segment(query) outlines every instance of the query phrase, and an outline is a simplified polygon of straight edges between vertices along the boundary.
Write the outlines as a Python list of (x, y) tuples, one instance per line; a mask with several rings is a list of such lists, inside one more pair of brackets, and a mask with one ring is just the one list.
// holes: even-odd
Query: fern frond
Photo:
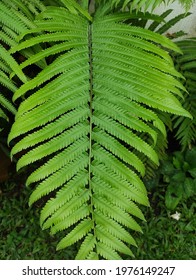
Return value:
[[(0, 107), (0, 118), (6, 119), (7, 121), (7, 116), (6, 115)], [(2, 128), (0, 128), (0, 131), (2, 131)]]
[[(128, 169), (125, 164), (122, 163), (115, 157), (110, 153), (101, 147), (99, 146), (95, 146), (97, 147), (94, 147), (93, 155), (96, 161), (97, 160), (99, 162), (104, 162), (104, 165), (109, 168), (114, 172), (119, 175), (122, 179), (126, 180), (132, 184), (140, 191), (146, 193), (145, 188), (142, 182), (137, 175), (133, 171)], [(129, 171), (129, 172), (126, 171), (130, 170)]]
[(32, 194), (30, 198), (29, 203), (32, 204), (43, 196), (49, 193), (58, 188), (68, 181), (73, 177), (75, 173), (77, 173), (81, 171), (88, 166), (88, 158), (86, 154), (84, 154), (76, 159), (72, 162), (71, 163), (64, 166), (60, 169), (58, 170), (42, 182), (39, 185), (36, 189)]
[[(144, 12), (150, 8), (152, 9), (150, 10), (154, 10), (154, 8), (160, 5), (163, 1), (161, 0), (133, 0), (133, 2), (131, 4), (131, 10), (136, 9), (137, 11), (141, 9), (144, 9)], [(127, 2), (131, 2), (129, 1), (124, 1)]]
[[(87, 259), (87, 258), (89, 255), (94, 253), (93, 250), (95, 248), (96, 240), (95, 236), (92, 234), (88, 234), (85, 238), (82, 244), (81, 245), (76, 257), (76, 260), (82, 260)], [(93, 259), (92, 255), (91, 257), (90, 255), (90, 259)]]
[[(116, 6), (118, 5), (124, 9), (128, 6), (128, 7), (130, 6), (131, 11), (135, 9), (137, 11), (142, 10), (145, 12), (150, 9), (152, 11), (161, 4), (165, 4), (167, 5), (173, 2), (173, 0), (131, 0), (133, 1), (127, 0), (122, 0), (124, 1), (116, 0), (110, 0), (110, 6)], [(195, 1), (196, 0), (178, 0), (178, 1), (185, 9), (187, 11), (189, 10)]]
[[(45, 178), (46, 176), (50, 175), (68, 163), (72, 161), (78, 157), (81, 153), (85, 152), (88, 148), (87, 141), (86, 137), (84, 137), (77, 140), (79, 141), (75, 140), (75, 141), (72, 145), (68, 145), (67, 149), (64, 151), (58, 156), (56, 156), (51, 159), (42, 166), (37, 170), (31, 174), (28, 179), (27, 184), (32, 184), (30, 183), (35, 182)], [(60, 151), (62, 149), (62, 145), (61, 147)]]
[(58, 223), (55, 220), (55, 226), (52, 227), (51, 232), (52, 234), (56, 234), (58, 231), (62, 231), (62, 230), (66, 229), (75, 224), (79, 221), (85, 218), (90, 215), (90, 210), (88, 206), (84, 204), (82, 206), (77, 209), (75, 209), (73, 213), (67, 217), (64, 217), (64, 219)]
[(69, 11), (74, 14), (77, 14), (78, 12), (90, 21), (92, 21), (92, 17), (90, 15), (87, 11), (88, 10), (83, 9), (77, 2), (78, 1), (72, 0), (60, 0), (66, 8), (68, 8)]
[[(45, 228), (46, 225), (43, 225), (46, 219), (53, 215), (54, 213), (73, 198), (74, 198), (74, 202), (81, 188), (85, 186), (88, 181), (88, 176), (87, 172), (81, 172), (81, 173), (73, 178), (62, 188), (58, 191), (55, 198), (52, 198), (47, 202), (42, 210), (40, 217), (40, 224)], [(73, 199), (71, 202), (72, 206), (73, 204)], [(50, 228), (50, 223), (49, 226)]]
[[(17, 6), (18, 7), (18, 1), (22, 2), (24, 6), (28, 8), (28, 11), (32, 13), (30, 14), (36, 15), (45, 10), (46, 7), (45, 6), (43, 2), (44, 1), (36, 0), (25, 0), (19, 1), (21, 0), (17, 0), (17, 2), (16, 1), (16, 0), (13, 1), (16, 3), (17, 3)], [(23, 8), (24, 11), (24, 7), (23, 6)], [(3, 0), (5, 1), (7, 0)]]
[(104, 197), (99, 197), (98, 199), (95, 195), (94, 200), (94, 206), (95, 204), (96, 211), (100, 211), (101, 214), (106, 216), (127, 227), (133, 229), (133, 230), (142, 232), (141, 228), (140, 227), (130, 215), (129, 215), (124, 211), (118, 207), (109, 203), (108, 202)]
[[(12, 30), (18, 34), (24, 31), (27, 27), (21, 19), (19, 18), (17, 13), (15, 13), (17, 11), (14, 9), (12, 9), (9, 4), (3, 3), (3, 1), (1, 1), (0, 4), (0, 22), (4, 25), (8, 26)], [(30, 24), (32, 29), (32, 21)], [(9, 15), (11, 14), (12, 16)], [(11, 9), (11, 12), (10, 10)], [(13, 12), (14, 11), (14, 14)]]
[[(93, 180), (93, 187), (96, 193), (97, 193), (101, 196), (107, 198), (105, 199), (111, 203), (112, 203), (129, 213), (141, 219), (141, 220), (145, 220), (144, 216), (141, 211), (133, 201), (132, 201), (118, 189), (110, 188), (112, 187), (103, 180), (100, 179), (102, 178), (97, 178), (95, 183)], [(99, 187), (102, 186), (102, 188)]]
[(162, 34), (167, 31), (167, 30), (173, 26), (178, 22), (188, 16), (192, 14), (190, 13), (184, 13), (182, 14), (181, 14), (173, 18), (164, 24), (163, 25), (163, 26), (156, 30), (158, 31), (155, 31), (159, 33)]
[[(130, 130), (124, 127), (119, 125), (118, 123), (113, 120), (108, 118), (108, 117), (103, 115), (103, 118), (101, 119), (94, 115), (94, 116), (93, 120), (96, 125), (96, 126), (101, 127), (115, 138), (121, 139), (123, 141), (127, 144), (130, 145), (140, 152), (144, 153), (144, 154), (157, 164), (158, 164), (158, 159), (156, 154), (152, 148), (151, 146), (150, 146), (140, 138), (136, 135), (130, 132)], [(126, 136), (129, 130), (129, 138), (126, 137)]]
[(102, 256), (103, 258), (107, 259), (118, 260), (122, 260), (122, 259), (118, 253), (117, 254), (115, 250), (110, 248), (109, 246), (105, 244), (100, 241), (97, 246), (97, 250), (98, 254)]
[(2, 106), (8, 110), (9, 111), (13, 113), (14, 114), (16, 114), (16, 110), (12, 104), (1, 94), (0, 95), (0, 102), (1, 106)]
[(110, 218), (105, 215), (102, 215), (100, 212), (96, 211), (95, 213), (95, 217), (98, 225), (102, 226), (104, 229), (115, 237), (129, 244), (136, 246), (135, 240), (133, 238), (127, 230), (117, 223), (117, 222)]
[(103, 131), (99, 130), (98, 130), (92, 133), (92, 135), (93, 139), (97, 142), (98, 142), (105, 148), (119, 158), (123, 160), (123, 161), (131, 166), (132, 166), (143, 175), (145, 174), (145, 169), (143, 164), (141, 160), (133, 153), (124, 146), (123, 145), (119, 145), (119, 142), (108, 134)]
[(186, 9), (187, 12), (195, 2), (195, 0), (178, 0), (182, 6)]
[(161, 22), (164, 22), (166, 17), (171, 14), (173, 10), (171, 9), (169, 9), (165, 11), (160, 15), (160, 21), (158, 22), (159, 21), (154, 21), (149, 25), (148, 29), (152, 31), (155, 31), (158, 26), (159, 26), (161, 20)]
[[(16, 46), (18, 42), (18, 37), (20, 37), (20, 34), (25, 33), (29, 29), (35, 28), (36, 26), (33, 21), (35, 17), (35, 14), (39, 11), (43, 11), (45, 8), (42, 3), (38, 0), (34, 1), (33, 0), (29, 1), (25, 1), (18, 0), (10, 1), (2, 0), (0, 6), (0, 25), (2, 25), (1, 36), (1, 40), (7, 44), (7, 46), (12, 47)], [(41, 47), (37, 45), (36, 48), (25, 50), (21, 51), (21, 55), (25, 57), (30, 57), (37, 51), (42, 51)], [(42, 60), (37, 63), (38, 67), (45, 68), (46, 64), (45, 60)], [(12, 79), (13, 75), (14, 71), (10, 76)], [(27, 5), (26, 5), (22, 2), (25, 2)], [(28, 9), (27, 8), (28, 5)]]
[(21, 81), (26, 82), (27, 80), (27, 79), (24, 74), (20, 69), (17, 63), (11, 55), (10, 57), (10, 55), (0, 44), (0, 55), (1, 59), (5, 61), (9, 66), (21, 80)]
[(69, 201), (55, 212), (52, 216), (47, 219), (43, 225), (43, 228), (48, 228), (52, 227), (51, 231), (53, 231), (54, 227), (54, 225), (56, 226), (57, 224), (57, 227), (59, 222), (60, 224), (63, 220), (67, 220), (69, 217), (69, 216), (73, 214), (73, 218), (74, 217), (76, 210), (82, 207), (83, 206), (85, 206), (85, 211), (89, 213), (88, 217), (90, 214), (90, 210), (91, 210), (87, 203), (90, 197), (90, 193), (88, 190), (82, 191), (80, 190), (77, 195)]
[[(18, 73), (18, 66), (14, 59), (10, 56), (6, 50), (0, 44), (0, 83), (1, 87), (0, 98), (0, 117), (4, 119), (8, 122), (9, 122), (9, 113), (13, 114), (14, 116), (16, 113), (16, 109), (11, 99), (12, 99), (13, 94), (17, 89), (17, 88), (14, 82), (10, 79), (9, 80), (9, 76), (12, 70), (11, 69), (10, 64), (12, 61), (15, 65), (12, 65), (19, 75), (22, 73), (22, 77), (24, 77), (24, 74), (20, 71)], [(0, 127), (1, 132), (4, 128), (1, 122)]]
[[(31, 19), (33, 22), (34, 18), (31, 13), (27, 7), (23, 2), (24, 1), (16, 0), (12, 0), (11, 2), (10, 0), (9, 6), (10, 4), (12, 8), (19, 9), (21, 10), (23, 14), (24, 14), (30, 19)], [(5, 4), (9, 1), (3, 0), (1, 1), (4, 2)]]
[(59, 250), (67, 247), (73, 244), (77, 241), (83, 238), (89, 231), (93, 229), (93, 221), (89, 218), (87, 219), (85, 219), (78, 224), (68, 235), (59, 242), (57, 246), (57, 250)]
[(185, 98), (183, 102), (185, 108), (192, 114), (193, 118), (192, 120), (181, 117), (176, 117), (173, 119), (174, 127), (176, 130), (176, 137), (180, 142), (183, 151), (186, 147), (190, 147), (195, 142), (196, 134), (196, 113), (195, 115), (196, 109), (196, 39), (188, 39), (177, 42), (177, 43), (182, 50), (184, 54), (174, 57), (175, 64), (177, 69), (183, 74), (186, 79), (184, 85), (189, 92), (185, 94)]
[[(114, 173), (114, 171), (102, 164), (98, 164), (100, 165), (96, 165), (96, 168), (92, 168), (93, 174), (97, 177), (104, 181), (108, 184), (114, 187), (114, 189), (120, 190), (123, 194), (129, 198), (129, 199), (141, 204), (148, 206), (149, 205), (147, 197), (145, 193), (140, 191), (136, 188), (133, 187), (130, 183), (123, 179), (118, 174)], [(131, 189), (130, 190), (130, 185), (133, 188)], [(106, 176), (109, 174), (111, 176)]]
[(93, 251), (91, 252), (90, 253), (86, 258), (88, 260), (99, 260), (99, 257), (97, 253)]
[(183, 77), (173, 68), (173, 62), (169, 54), (169, 50), (180, 52), (179, 48), (168, 39), (150, 31), (120, 23), (118, 18), (105, 17), (92, 19), (87, 12), (75, 1), (62, 1), (64, 7), (48, 7), (39, 14), (35, 22), (36, 27), (26, 30), (20, 36), (21, 42), (11, 47), (10, 54), (29, 50), (44, 42), (42, 49), (36, 48), (36, 53), (21, 64), (20, 70), (35, 63), (37, 64), (47, 57), (52, 57), (51, 61), (34, 77), (24, 82), (16, 91), (13, 99), (21, 102), (9, 136), (9, 142), (14, 141), (12, 156), (24, 151), (17, 163), (17, 170), (33, 163), (39, 167), (28, 176), (27, 185), (35, 185), (35, 189), (29, 198), (30, 205), (46, 195), (50, 197), (41, 211), (41, 224), (44, 229), (49, 228), (52, 234), (68, 229), (68, 233), (57, 245), (58, 251), (82, 239), (82, 244), (76, 258), (96, 259), (100, 256), (109, 259), (121, 259), (121, 254), (133, 255), (129, 247), (136, 244), (129, 230), (142, 231), (134, 217), (145, 220), (137, 204), (149, 205), (147, 193), (141, 178), (145, 173), (145, 161), (150, 160), (158, 166), (157, 145), (157, 136), (166, 137), (165, 127), (158, 112), (165, 112), (190, 117), (177, 98), (182, 98), (182, 91), (186, 91), (178, 79)]
[[(15, 84), (14, 85), (13, 81), (10, 80), (8, 76), (10, 73), (11, 69), (4, 64), (2, 65), (0, 65), (0, 67), (2, 70), (2, 71), (0, 70), (0, 83), (9, 90), (13, 93), (17, 90), (17, 88)], [(6, 73), (6, 70), (8, 70), (8, 73)], [(7, 69), (4, 68), (6, 67)]]
[[(134, 256), (132, 252), (128, 246), (127, 246), (120, 240), (104, 229), (104, 227), (98, 226), (96, 228), (97, 235), (99, 240), (104, 244), (105, 244), (114, 250), (130, 256), (132, 257)], [(111, 251), (110, 249), (109, 251)], [(113, 258), (114, 260), (114, 257)]]
[[(63, 136), (59, 135), (55, 138), (50, 140), (50, 143), (45, 145), (41, 147), (41, 151), (40, 149), (36, 150), (39, 152), (37, 153), (42, 152), (42, 148), (44, 148), (46, 152), (47, 151), (49, 155), (57, 151), (62, 149), (65, 145), (65, 147), (69, 146), (72, 142), (78, 140), (81, 136), (81, 138), (88, 134), (89, 130), (88, 124), (79, 124), (64, 133)], [(17, 143), (15, 147), (14, 147), (11, 155), (12, 155), (22, 150), (26, 147), (30, 147), (34, 145), (39, 142), (54, 136), (58, 134), (58, 130), (62, 131), (63, 127), (59, 126), (57, 131), (53, 131), (53, 125), (52, 123), (45, 127), (44, 131), (39, 131), (28, 136), (21, 140), (21, 142)], [(63, 142), (62, 141), (63, 137), (67, 137), (68, 135), (67, 141)], [(37, 160), (36, 157), (34, 161)], [(48, 128), (50, 128), (49, 132)], [(63, 119), (60, 120), (63, 121)]]

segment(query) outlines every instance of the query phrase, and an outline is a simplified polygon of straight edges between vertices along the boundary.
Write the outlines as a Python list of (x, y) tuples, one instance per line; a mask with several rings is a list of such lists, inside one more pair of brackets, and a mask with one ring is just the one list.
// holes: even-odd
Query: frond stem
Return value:
[[(89, 58), (89, 81), (90, 85), (89, 92), (90, 97), (89, 98), (89, 107), (90, 111), (89, 122), (89, 164), (88, 168), (89, 180), (89, 187), (91, 194), (91, 204), (90, 202), (91, 208), (91, 210), (92, 220), (94, 224), (94, 220), (93, 213), (94, 212), (93, 205), (93, 192), (91, 183), (92, 177), (91, 165), (92, 163), (92, 138), (93, 122), (92, 124), (93, 109), (92, 105), (93, 101), (93, 67), (92, 60), (93, 62), (92, 53), (92, 24), (89, 24), (88, 35), (88, 40)], [(95, 223), (94, 226), (94, 236), (96, 236), (95, 231)]]
[(92, 119), (93, 111), (92, 107), (93, 95), (93, 74), (92, 57), (92, 27), (90, 23), (89, 25), (88, 41), (89, 55), (89, 81), (90, 85), (89, 92), (90, 97), (89, 98), (89, 107), (90, 111), (89, 122), (90, 129), (89, 130), (89, 184), (91, 188), (91, 170), (92, 152)]

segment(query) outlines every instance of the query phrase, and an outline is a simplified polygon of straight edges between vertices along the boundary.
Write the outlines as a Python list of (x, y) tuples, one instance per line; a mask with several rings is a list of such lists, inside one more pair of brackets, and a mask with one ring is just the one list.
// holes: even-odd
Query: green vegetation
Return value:
[[(160, 258), (194, 258), (195, 250), (194, 246), (195, 174), (196, 163), (193, 159), (195, 154), (195, 103), (196, 65), (195, 38), (176, 43), (161, 34), (189, 13), (183, 14), (166, 23), (165, 19), (171, 12), (166, 10), (160, 17), (145, 11), (151, 6), (152, 10), (162, 1), (116, 1), (30, 0), (28, 6), (25, 0), (12, 1), (2, 0), (0, 4), (0, 23), (1, 27), (0, 40), (0, 148), (12, 158), (16, 164), (12, 164), (19, 174), (12, 172), (8, 180), (1, 187), (1, 198), (2, 209), (0, 213), (1, 225), (2, 259), (125, 259), (134, 257), (143, 259)], [(179, 248), (185, 245), (191, 245), (179, 256)], [(44, 230), (49, 229), (51, 234), (39, 231), (39, 223)], [(171, 144), (175, 140), (179, 149), (171, 149)], [(180, 31), (173, 37), (177, 37), (185, 33)], [(193, 1), (188, 1), (187, 10)], [(179, 244), (174, 238), (179, 237)], [(58, 248), (56, 253), (53, 244)], [(169, 146), (167, 150), (167, 137)], [(185, 238), (183, 232), (187, 233)]]
[[(168, 185), (163, 179), (161, 168), (155, 177), (147, 182), (148, 191), (151, 207), (143, 209), (147, 221), (141, 224), (143, 234), (135, 234), (134, 237), (137, 241), (138, 247), (133, 250), (136, 259), (173, 259), (177, 260), (184, 259), (195, 259), (196, 255), (196, 221), (195, 217), (196, 209), (196, 196), (181, 200), (175, 210), (168, 210), (165, 204), (165, 197)], [(77, 251), (78, 244), (70, 247), (65, 251), (56, 251), (55, 249), (57, 242), (56, 237), (49, 235), (47, 231), (41, 231), (39, 223), (39, 205), (29, 208), (28, 203), (28, 198), (31, 190), (23, 185), (21, 181), (21, 176), (11, 173), (8, 182), (1, 184), (0, 195), (0, 203), (1, 207), (0, 218), (0, 259), (52, 259), (73, 259)], [(175, 220), (170, 216), (176, 212), (180, 213), (180, 220)]]
[(64, 251), (56, 252), (56, 239), (48, 234), (48, 232), (40, 230), (39, 219), (39, 207), (29, 208), (28, 203), (28, 198), (31, 191), (23, 185), (19, 180), (19, 176), (15, 175), (14, 178), (10, 178), (5, 184), (1, 184), (0, 195), (0, 203), (1, 207), (0, 216), (0, 259), (69, 259), (73, 259), (73, 253), (77, 250), (74, 248), (68, 248), (65, 253)]

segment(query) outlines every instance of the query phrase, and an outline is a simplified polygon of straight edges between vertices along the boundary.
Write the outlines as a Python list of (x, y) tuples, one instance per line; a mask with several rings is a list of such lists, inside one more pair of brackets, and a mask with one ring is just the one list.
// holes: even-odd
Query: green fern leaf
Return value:
[(174, 128), (176, 129), (176, 138), (180, 141), (182, 149), (183, 150), (188, 147), (190, 148), (193, 143), (195, 143), (196, 133), (196, 118), (195, 114), (196, 108), (196, 79), (195, 75), (196, 71), (196, 39), (188, 39), (186, 40), (182, 40), (177, 43), (182, 50), (183, 54), (174, 57), (175, 64), (177, 69), (178, 69), (182, 72), (186, 79), (184, 85), (187, 89), (189, 93), (185, 93), (185, 97), (183, 101), (184, 106), (192, 115), (194, 119), (187, 119), (183, 117), (173, 117)]
[[(131, 12), (134, 8), (135, 9), (138, 11), (142, 9), (145, 12), (150, 9), (152, 11), (161, 4), (163, 3), (167, 5), (173, 2), (173, 0), (134, 0), (133, 1), (127, 0), (122, 1), (118, 0), (111, 0), (109, 1), (111, 6), (115, 6), (119, 5), (124, 9), (126, 8), (124, 7), (130, 6), (131, 8)], [(187, 12), (193, 4), (195, 0), (178, 0), (179, 3), (184, 7)]]
[(24, 74), (20, 69), (17, 63), (14, 59), (14, 58), (10, 56), (8, 52), (0, 45), (0, 57), (5, 61), (21, 80), (21, 81), (26, 82), (27, 80), (27, 79)]
[(165, 138), (166, 131), (159, 112), (165, 112), (190, 117), (189, 113), (182, 107), (178, 98), (182, 97), (181, 91), (186, 91), (179, 81), (182, 76), (173, 66), (173, 62), (168, 52), (172, 50), (180, 53), (180, 49), (174, 43), (158, 34), (122, 23), (118, 16), (112, 18), (109, 16), (92, 19), (88, 12), (72, 0), (68, 1), (62, 0), (63, 7), (49, 7), (42, 10), (34, 23), (35, 27), (24, 31), (19, 37), (22, 42), (11, 47), (9, 57), (16, 52), (36, 51), (13, 71), (22, 72), (22, 69), (33, 64), (38, 65), (44, 58), (52, 58), (48, 65), (43, 66), (37, 75), (22, 84), (16, 91), (13, 99), (21, 103), (17, 112), (15, 121), (9, 135), (9, 142), (14, 141), (12, 156), (23, 152), (18, 161), (17, 170), (33, 164), (38, 167), (28, 176), (27, 185), (36, 186), (28, 201), (30, 205), (46, 195), (50, 197), (41, 211), (40, 223), (44, 229), (48, 228), (54, 234), (65, 229), (70, 232), (56, 245), (58, 250), (65, 248), (80, 240), (83, 240), (76, 259), (98, 259), (99, 257), (109, 259), (121, 259), (121, 254), (133, 255), (129, 246), (137, 246), (129, 230), (142, 231), (134, 216), (142, 220), (146, 220), (137, 204), (149, 205), (147, 193), (141, 178), (145, 173), (145, 163), (148, 159), (158, 166), (157, 140), (160, 135)]
[(16, 110), (12, 104), (2, 95), (0, 93), (0, 104), (8, 110), (14, 114), (16, 114)]
[(91, 230), (92, 230), (93, 226), (93, 221), (90, 219), (86, 219), (81, 222), (64, 238), (59, 242), (57, 246), (57, 250), (59, 250), (67, 247), (73, 244), (77, 241), (81, 239)]
[[(0, 118), (4, 118), (4, 119), (8, 120), (7, 116), (6, 115), (2, 109), (0, 107)], [(3, 130), (1, 129), (0, 129), (1, 132)]]
[[(145, 193), (140, 191), (136, 188), (133, 187), (129, 182), (125, 180), (117, 174), (110, 168), (102, 164), (96, 164), (96, 167), (92, 166), (92, 171), (94, 175), (103, 180), (108, 184), (112, 186), (116, 189), (118, 190), (120, 189), (122, 193), (130, 199), (134, 201), (147, 206), (149, 205), (147, 197)], [(130, 190), (130, 186), (132, 186), (132, 187)]]
[[(40, 224), (43, 225), (44, 221), (51, 216), (59, 209), (73, 198), (77, 197), (76, 196), (79, 192), (80, 188), (82, 189), (86, 184), (88, 181), (88, 174), (87, 172), (85, 173), (81, 173), (77, 176), (76, 176), (72, 179), (62, 188), (58, 191), (55, 198), (51, 198), (45, 205), (41, 212), (40, 219)], [(73, 206), (73, 200), (71, 203), (72, 203)]]
[[(103, 244), (105, 244), (115, 250), (130, 256), (132, 257), (134, 256), (132, 252), (128, 246), (127, 246), (121, 241), (117, 238), (115, 237), (107, 231), (102, 227), (101, 226), (97, 226), (96, 230), (98, 238)], [(111, 251), (110, 249), (109, 251)]]
[(142, 232), (141, 229), (134, 219), (124, 211), (118, 207), (109, 203), (108, 202), (108, 201), (103, 198), (105, 197), (98, 197), (100, 198), (94, 197), (94, 203), (96, 210), (109, 217), (121, 224), (136, 231), (138, 231)]
[(123, 145), (119, 145), (119, 142), (113, 138), (108, 134), (103, 131), (99, 130), (95, 130), (93, 134), (92, 132), (92, 136), (95, 141), (100, 143), (104, 148), (114, 154), (128, 164), (132, 166), (143, 175), (145, 174), (145, 168), (142, 162), (138, 157), (124, 146)]
[(89, 260), (99, 260), (99, 255), (95, 252), (91, 252), (87, 257), (86, 259)]
[[(16, 109), (11, 99), (13, 95), (13, 93), (18, 89), (13, 81), (9, 79), (9, 74), (12, 72), (11, 67), (9, 67), (9, 63), (10, 62), (6, 63), (8, 57), (8, 60), (13, 59), (9, 55), (6, 50), (5, 51), (1, 45), (0, 47), (0, 57), (0, 83), (1, 87), (0, 98), (0, 117), (4, 119), (8, 122), (9, 122), (9, 112), (14, 115), (16, 114)], [(3, 126), (1, 122), (0, 126), (0, 130), (1, 132), (4, 128), (4, 124)], [(4, 56), (5, 54), (6, 52), (6, 56)]]
[(93, 234), (88, 234), (85, 238), (82, 244), (81, 245), (76, 257), (76, 260), (82, 260), (87, 259), (88, 256), (91, 255), (90, 258), (90, 259), (94, 259), (92, 255), (94, 253), (93, 250), (95, 246), (96, 240)]
[[(120, 190), (111, 188), (111, 186), (107, 184), (102, 180), (101, 179), (97, 179), (96, 182), (92, 181), (93, 188), (97, 194), (98, 193), (101, 196), (106, 198), (107, 201), (114, 204), (127, 212), (143, 220), (145, 220), (145, 219), (141, 211), (136, 205), (136, 204), (120, 192)], [(102, 188), (99, 187), (102, 186)]]
[(64, 219), (60, 222), (55, 224), (56, 225), (52, 227), (51, 233), (54, 234), (59, 231), (61, 231), (68, 228), (82, 219), (83, 219), (90, 215), (90, 210), (87, 205), (84, 205), (82, 206), (76, 210), (70, 215)]
[(92, 21), (92, 18), (88, 12), (84, 9), (74, 0), (60, 0), (64, 5), (66, 7), (72, 12), (73, 12), (75, 15), (76, 11), (80, 12), (81, 15), (85, 16), (88, 20)]
[(111, 219), (104, 215), (103, 215), (97, 211), (95, 213), (95, 217), (97, 224), (102, 226), (106, 231), (110, 233), (115, 237), (116, 237), (121, 240), (122, 240), (127, 243), (132, 245), (136, 246), (135, 240), (133, 238), (128, 231), (126, 231), (120, 224), (115, 221)]
[(118, 253), (116, 253), (116, 251), (105, 244), (101, 242), (99, 242), (97, 246), (97, 250), (98, 254), (105, 258), (105, 259), (118, 260), (122, 260), (122, 259)]
[[(87, 204), (86, 204), (90, 197), (90, 194), (88, 190), (86, 190), (81, 193), (79, 192), (77, 193), (79, 194), (72, 199), (70, 199), (70, 200), (67, 204), (60, 208), (44, 223), (43, 228), (45, 229), (51, 227), (52, 227), (51, 230), (53, 232), (54, 225), (57, 225), (57, 228), (60, 222), (62, 226), (64, 224), (64, 220), (69, 220), (69, 218), (72, 214), (72, 220), (75, 215), (78, 209), (82, 207), (83, 204), (85, 204), (85, 210), (83, 209), (85, 213), (89, 212), (90, 210), (88, 206), (87, 208)], [(75, 222), (76, 217), (73, 221), (73, 225)]]
[(36, 189), (32, 194), (30, 198), (29, 203), (30, 205), (34, 202), (41, 198), (44, 195), (48, 194), (71, 179), (76, 171), (76, 173), (88, 166), (88, 159), (87, 155), (83, 155), (76, 160), (69, 164), (64, 166), (41, 183), (39, 185)]

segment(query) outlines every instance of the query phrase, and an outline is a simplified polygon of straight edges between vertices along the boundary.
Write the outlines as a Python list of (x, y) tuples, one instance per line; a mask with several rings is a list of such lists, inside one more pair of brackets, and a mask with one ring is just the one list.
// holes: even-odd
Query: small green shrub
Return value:
[(196, 149), (195, 147), (190, 150), (188, 150), (184, 153), (180, 152), (175, 152), (171, 158), (171, 160), (165, 161), (161, 170), (161, 173), (163, 177), (163, 182), (168, 184), (166, 193), (165, 198), (165, 204), (168, 209), (173, 210), (176, 208), (180, 201), (184, 201), (193, 196), (196, 192)]

